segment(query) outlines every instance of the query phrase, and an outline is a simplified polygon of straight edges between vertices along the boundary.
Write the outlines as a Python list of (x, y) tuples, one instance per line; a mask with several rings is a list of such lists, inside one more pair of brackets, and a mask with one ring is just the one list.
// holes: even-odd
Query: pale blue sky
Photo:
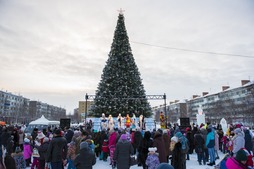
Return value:
[[(0, 88), (15, 93), (19, 93), (25, 97), (46, 102), (53, 105), (65, 107), (68, 113), (78, 106), (78, 100), (84, 100), (85, 93), (95, 94), (104, 67), (109, 53), (118, 16), (117, 10), (121, 8), (125, 10), (125, 22), (134, 58), (141, 74), (144, 86), (147, 94), (167, 94), (167, 101), (188, 99), (195, 94), (201, 95), (204, 90), (211, 93), (220, 91), (222, 85), (228, 85), (232, 87), (240, 86), (240, 80), (247, 79), (254, 80), (254, 1), (250, 0), (195, 0), (191, 1), (187, 0), (162, 0), (158, 1), (146, 0), (106, 0), (89, 1), (85, 0), (39, 0), (35, 1), (27, 0), (0, 0)], [(138, 42), (162, 46), (202, 51), (225, 53), (253, 56), (252, 58), (204, 54), (155, 47), (138, 44), (132, 42)], [(164, 103), (160, 102), (151, 102), (152, 106)]]

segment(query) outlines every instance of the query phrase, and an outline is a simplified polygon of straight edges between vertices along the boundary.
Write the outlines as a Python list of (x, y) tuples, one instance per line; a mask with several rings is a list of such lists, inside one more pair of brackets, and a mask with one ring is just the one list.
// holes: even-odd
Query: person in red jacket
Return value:
[(107, 158), (109, 154), (108, 140), (106, 139), (104, 139), (102, 146), (103, 158), (102, 159), (103, 161), (107, 161)]

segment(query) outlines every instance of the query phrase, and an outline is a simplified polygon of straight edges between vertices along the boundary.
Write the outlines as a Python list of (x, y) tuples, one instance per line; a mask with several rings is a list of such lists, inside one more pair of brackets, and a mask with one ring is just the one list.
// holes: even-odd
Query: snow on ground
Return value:
[[(203, 165), (199, 165), (197, 161), (197, 155), (194, 153), (190, 155), (190, 160), (186, 160), (187, 164), (186, 163), (187, 169), (214, 169), (214, 166)], [(96, 163), (93, 167), (93, 169), (109, 169), (112, 167), (109, 164), (109, 158), (107, 162), (102, 161), (97, 158), (97, 162)], [(219, 151), (219, 155), (220, 159), (215, 161), (217, 165), (220, 161), (224, 156), (225, 155), (220, 152)], [(143, 169), (142, 167), (138, 167), (137, 165), (133, 166), (129, 169)]]
[[(186, 160), (187, 164), (186, 163), (187, 169), (214, 169), (214, 166), (203, 165), (199, 165), (197, 161), (197, 155), (194, 153), (190, 155), (190, 160)], [(101, 160), (100, 161), (98, 157), (96, 163), (93, 167), (93, 169), (111, 169), (111, 165), (109, 165), (110, 161), (109, 162), (109, 157), (107, 161), (108, 162), (105, 162)], [(224, 154), (222, 154), (219, 150), (219, 155), (220, 159), (215, 161), (217, 165), (224, 156)], [(137, 165), (133, 166), (129, 169), (142, 169), (142, 167), (138, 167)], [(30, 169), (30, 167), (28, 167), (25, 169)], [(64, 168), (67, 169), (67, 167)]]

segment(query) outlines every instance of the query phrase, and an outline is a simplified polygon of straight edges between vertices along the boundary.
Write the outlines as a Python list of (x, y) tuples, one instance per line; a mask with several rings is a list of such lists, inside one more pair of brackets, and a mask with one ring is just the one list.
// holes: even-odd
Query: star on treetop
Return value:
[(122, 14), (126, 11), (125, 10), (124, 11), (121, 7), (119, 10), (116, 10), (120, 13), (118, 14)]

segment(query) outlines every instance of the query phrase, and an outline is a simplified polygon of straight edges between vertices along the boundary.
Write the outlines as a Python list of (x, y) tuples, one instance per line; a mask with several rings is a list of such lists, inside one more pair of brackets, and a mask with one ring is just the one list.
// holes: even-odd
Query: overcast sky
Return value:
[[(73, 112), (73, 109), (78, 107), (78, 101), (84, 100), (85, 93), (94, 95), (101, 77), (102, 71), (108, 58), (118, 17), (118, 9), (124, 9), (125, 23), (135, 61), (139, 69), (147, 95), (167, 93), (167, 101), (189, 99), (196, 94), (200, 95), (204, 92), (214, 93), (220, 91), (222, 85), (228, 85), (232, 88), (240, 86), (240, 80), (254, 80), (254, 0), (248, 0), (176, 0), (162, 0), (158, 1), (150, 0), (98, 0), (94, 1), (82, 0), (35, 0), (0, 0), (0, 89), (24, 96), (33, 100), (39, 100), (46, 103), (66, 108), (68, 113)], [(172, 48), (240, 55), (242, 56), (231, 56), (216, 54), (209, 54), (171, 49)], [(163, 104), (164, 100), (157, 102), (151, 102), (152, 106)], [(151, 46), (137, 43), (151, 44)]]

